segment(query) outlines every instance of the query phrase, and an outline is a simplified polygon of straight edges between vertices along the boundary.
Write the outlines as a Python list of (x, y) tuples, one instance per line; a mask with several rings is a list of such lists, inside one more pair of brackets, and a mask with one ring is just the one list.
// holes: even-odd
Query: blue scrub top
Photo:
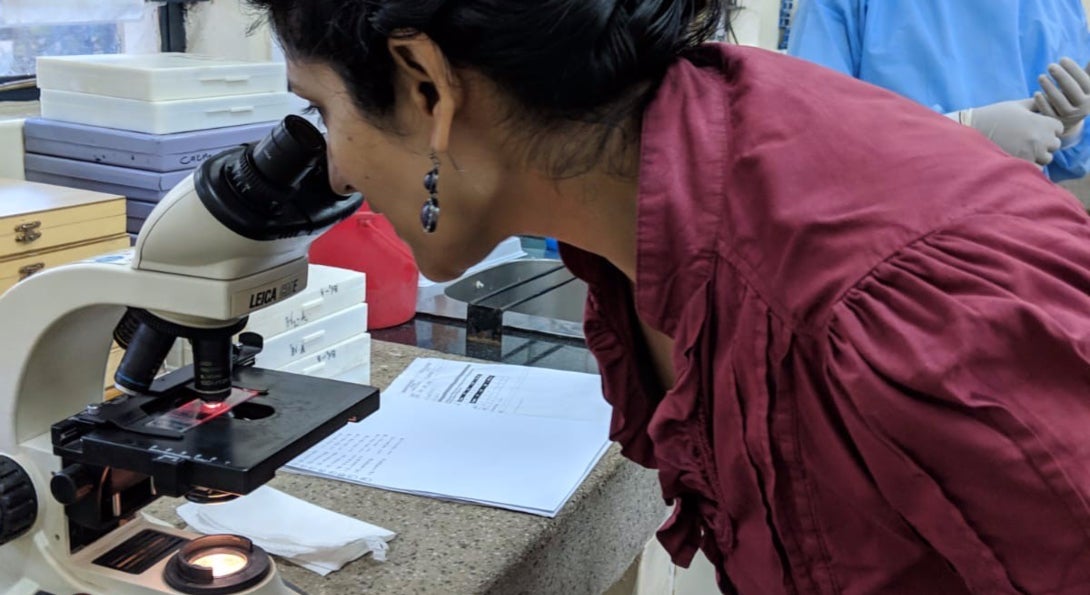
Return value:
[[(794, 19), (788, 51), (791, 55), (815, 62), (896, 92), (943, 113), (1009, 100), (1029, 98), (1039, 89), (1037, 78), (1049, 64), (1067, 56), (1084, 65), (1090, 58), (1090, 33), (1082, 0), (834, 0), (803, 0)], [(1082, 177), (1090, 173), (1090, 132), (1078, 144), (1057, 153), (1045, 172), (1055, 181)]]

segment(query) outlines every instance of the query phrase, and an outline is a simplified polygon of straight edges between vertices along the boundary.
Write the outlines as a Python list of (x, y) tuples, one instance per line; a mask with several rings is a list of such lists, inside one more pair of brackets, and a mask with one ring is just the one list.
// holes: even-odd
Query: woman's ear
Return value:
[(439, 46), (425, 34), (416, 34), (408, 37), (391, 37), (387, 43), (395, 65), (397, 79), (405, 83), (398, 88), (408, 88), (410, 101), (418, 115), (430, 121), (431, 128), (430, 149), (439, 154), (447, 152), (454, 115), (461, 106), (463, 98), (457, 76)]

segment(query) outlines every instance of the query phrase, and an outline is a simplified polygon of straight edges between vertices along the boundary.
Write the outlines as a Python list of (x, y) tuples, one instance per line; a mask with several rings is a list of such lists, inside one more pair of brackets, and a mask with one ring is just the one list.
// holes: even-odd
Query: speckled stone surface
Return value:
[[(311, 595), (341, 595), (357, 593), (400, 594), (487, 594), (506, 595), (533, 594), (598, 595), (619, 579), (666, 516), (655, 474), (622, 458), (614, 444), (555, 520), (485, 507), (441, 501), (282, 472), (269, 485), (324, 507), (398, 532), (385, 563), (376, 562), (368, 555), (325, 578), (279, 559), (282, 576)], [(372, 384), (383, 389), (416, 357), (457, 358), (406, 346), (374, 342), (372, 360)], [(163, 499), (146, 510), (149, 514), (182, 526), (174, 510), (180, 501)]]

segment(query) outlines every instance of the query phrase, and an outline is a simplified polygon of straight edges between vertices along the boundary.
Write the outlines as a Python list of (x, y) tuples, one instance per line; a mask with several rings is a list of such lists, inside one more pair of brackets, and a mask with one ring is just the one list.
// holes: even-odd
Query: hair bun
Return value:
[(529, 124), (549, 128), (562, 121), (611, 123), (618, 120), (618, 115), (633, 107), (641, 92), (658, 82), (681, 52), (709, 38), (719, 28), (724, 0), (412, 0), (247, 0), (251, 4), (266, 10), (289, 56), (327, 62), (344, 79), (361, 111), (375, 118), (388, 117), (395, 105), (394, 63), (388, 49), (389, 38), (409, 32), (423, 32), (438, 44), (454, 67), (471, 69), (485, 76), (515, 101), (512, 114)]
[[(485, 1), (448, 2), (450, 22), (455, 27), (436, 26), (427, 30), (454, 58), (479, 68), (519, 97), (525, 105), (560, 116), (579, 112), (613, 102), (642, 81), (657, 80), (680, 52), (709, 38), (718, 28), (722, 12), (720, 0), (540, 0), (513, 8), (502, 0)], [(482, 10), (480, 5), (495, 5), (494, 11)]]
[(698, 44), (712, 35), (717, 27), (719, 11), (717, 3), (706, 0), (615, 0), (610, 26), (604, 33), (605, 42), (602, 46), (598, 59), (609, 63), (618, 74), (631, 76), (643, 72), (653, 75), (669, 66), (683, 50)]

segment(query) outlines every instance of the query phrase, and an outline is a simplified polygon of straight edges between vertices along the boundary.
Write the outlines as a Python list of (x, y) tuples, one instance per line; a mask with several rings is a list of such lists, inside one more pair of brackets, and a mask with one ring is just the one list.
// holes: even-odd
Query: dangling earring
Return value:
[(424, 186), (429, 195), (421, 210), (420, 219), (424, 231), (430, 234), (436, 231), (437, 226), (440, 215), (440, 208), (437, 194), (439, 177), (440, 161), (433, 151), (431, 157), (433, 168), (424, 176)]

